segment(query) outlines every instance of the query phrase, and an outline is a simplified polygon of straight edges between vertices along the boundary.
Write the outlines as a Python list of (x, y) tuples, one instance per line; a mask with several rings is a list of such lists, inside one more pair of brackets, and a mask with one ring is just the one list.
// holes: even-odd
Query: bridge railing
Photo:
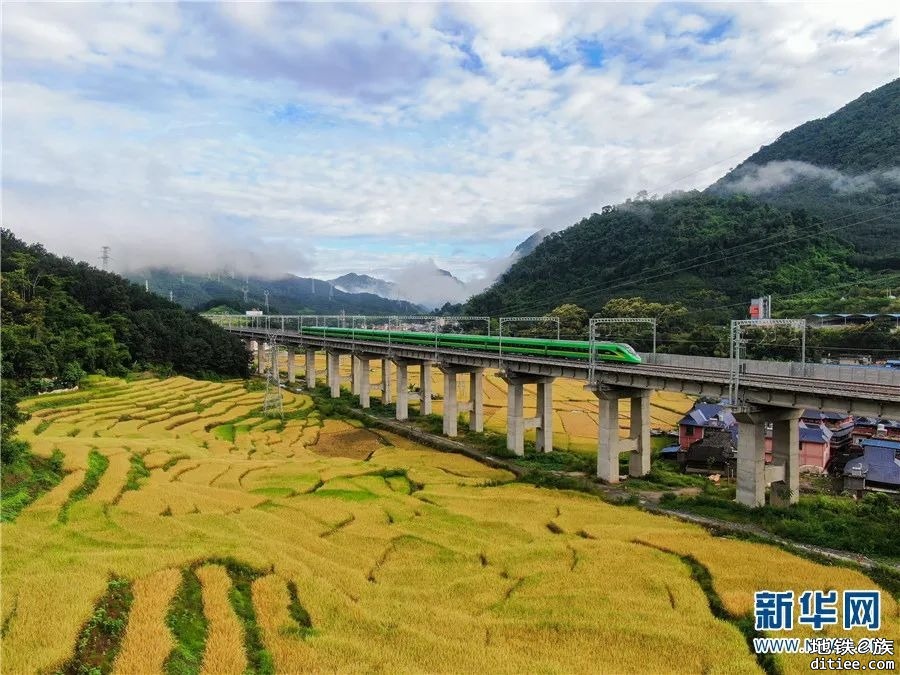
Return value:
[[(876, 366), (859, 366), (752, 360), (742, 360), (743, 372), (748, 375), (760, 375), (804, 377), (809, 379), (897, 386), (900, 398), (900, 371)], [(655, 365), (690, 368), (696, 370), (705, 370), (728, 371), (730, 366), (729, 358), (703, 357), (675, 354), (655, 354), (641, 353), (642, 362)]]
[[(871, 366), (856, 366), (756, 360), (741, 360), (742, 373), (748, 375), (802, 377), (814, 380), (894, 386), (898, 388), (898, 398), (900, 398), (900, 370)], [(252, 328), (273, 332), (296, 332), (302, 334), (303, 327), (317, 324), (321, 326), (342, 319), (349, 325), (359, 319), (365, 319), (367, 323), (378, 320), (388, 321), (399, 317), (361, 317), (334, 315), (271, 315), (265, 316), (225, 315), (205, 315), (212, 321), (226, 328)], [(726, 358), (693, 356), (689, 355), (658, 353), (641, 353), (642, 361), (646, 364), (714, 371), (729, 373), (730, 361)], [(488, 321), (487, 317), (452, 317), (453, 320)]]

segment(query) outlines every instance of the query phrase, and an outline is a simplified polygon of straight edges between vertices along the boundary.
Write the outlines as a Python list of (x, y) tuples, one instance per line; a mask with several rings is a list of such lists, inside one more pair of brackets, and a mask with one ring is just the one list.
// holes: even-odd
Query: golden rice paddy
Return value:
[[(598, 422), (598, 403), (595, 395), (584, 389), (584, 381), (559, 377), (553, 384), (554, 435), (553, 442), (555, 448), (585, 453), (596, 453)], [(662, 431), (677, 431), (678, 422), (692, 407), (695, 399), (683, 393), (659, 391), (651, 395), (651, 428)], [(507, 414), (507, 385), (495, 370), (487, 369), (483, 388), (485, 429), (505, 433)], [(442, 414), (443, 376), (439, 369), (431, 368), (433, 403), (433, 413)], [(380, 361), (371, 361), (370, 366), (370, 378), (373, 398), (381, 397), (382, 369)], [(626, 399), (620, 402), (619, 418), (621, 433), (625, 437), (630, 425), (630, 402)], [(536, 385), (525, 387), (524, 403), (526, 416), (536, 414)], [(461, 376), (458, 381), (457, 395), (460, 400), (468, 400), (470, 393), (468, 376)], [(316, 366), (319, 381), (323, 381), (326, 364), (324, 354), (317, 353)], [(410, 387), (421, 387), (419, 369), (410, 367), (408, 375)], [(350, 358), (346, 356), (341, 359), (341, 374), (345, 381), (349, 381), (351, 369)], [(300, 378), (304, 372), (304, 356), (295, 356), (295, 371)], [(287, 372), (287, 354), (281, 351), (279, 367), (283, 374)], [(396, 367), (391, 367), (391, 391), (396, 392)], [(535, 431), (526, 431), (526, 439), (533, 441)]]
[[(238, 672), (246, 666), (248, 637), (236, 617), (229, 578), (215, 560), (236, 560), (259, 571), (250, 589), (257, 633), (277, 672), (602, 672), (757, 673), (762, 671), (734, 623), (716, 618), (685, 557), (706, 565), (728, 613), (746, 616), (755, 590), (873, 588), (873, 583), (855, 571), (820, 566), (771, 547), (716, 538), (697, 527), (627, 507), (612, 506), (586, 495), (513, 483), (511, 475), (458, 455), (429, 450), (396, 436), (321, 417), (306, 396), (284, 392), (285, 420), (268, 420), (260, 414), (263, 392), (247, 392), (240, 383), (209, 383), (173, 378), (132, 382), (105, 379), (89, 391), (40, 397), (24, 403), (34, 414), (21, 433), (41, 456), (62, 451), (69, 474), (59, 485), (2, 527), (2, 665), (8, 673), (52, 672), (67, 662), (111, 575), (133, 581), (134, 596), (115, 672), (160, 672), (175, 641), (164, 616), (184, 570), (193, 570), (200, 582), (207, 630), (202, 672)], [(92, 450), (110, 461), (90, 497), (66, 504), (92, 464)], [(900, 638), (897, 602), (883, 594), (884, 637)], [(791, 657), (780, 660), (787, 672), (806, 672), (809, 658)], [(590, 400), (571, 389), (572, 399), (557, 404), (572, 411)], [(293, 596), (308, 615), (310, 627), (298, 627)], [(128, 473), (142, 459), (147, 476)]]

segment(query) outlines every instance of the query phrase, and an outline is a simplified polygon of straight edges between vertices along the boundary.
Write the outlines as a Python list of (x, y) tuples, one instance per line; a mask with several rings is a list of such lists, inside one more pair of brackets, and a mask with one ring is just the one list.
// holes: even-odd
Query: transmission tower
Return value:
[(269, 292), (268, 290), (264, 290), (266, 314), (268, 315), (269, 313)]
[(169, 301), (172, 302), (173, 302), (173, 292), (171, 289), (169, 292)]
[(245, 284), (242, 288), (243, 295), (243, 299), (244, 303), (247, 303), (248, 299), (248, 293), (249, 289)]
[(266, 382), (266, 389), (264, 403), (264, 416), (269, 417), (273, 417), (277, 416), (283, 419), (283, 409), (282, 394), (280, 386), (277, 357), (278, 351), (278, 346), (274, 334), (269, 334), (267, 340), (270, 346), (270, 356), (269, 365)]
[(107, 272), (110, 259), (110, 246), (101, 246), (101, 254), (100, 258), (102, 262), (102, 269)]

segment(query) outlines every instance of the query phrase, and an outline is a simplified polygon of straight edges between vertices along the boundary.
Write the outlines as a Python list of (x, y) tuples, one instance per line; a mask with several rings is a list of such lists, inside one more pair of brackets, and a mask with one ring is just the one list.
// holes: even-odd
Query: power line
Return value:
[[(857, 286), (863, 283), (876, 285), (883, 282), (880, 278), (865, 282), (860, 282), (859, 280), (851, 281), (813, 289), (809, 289), (776, 296), (776, 299), (780, 301), (789, 298), (825, 291), (848, 287)], [(726, 304), (709, 308), (702, 308), (695, 310), (696, 312), (707, 311), (715, 311), (721, 309), (726, 309), (739, 306), (747, 306), (746, 302)]]
[[(877, 285), (884, 282), (884, 278), (879, 278), (863, 282), (856, 280), (833, 285), (798, 291), (792, 293), (775, 296), (775, 299), (779, 301), (786, 299), (809, 294), (837, 289), (862, 285)], [(747, 301), (725, 304), (712, 307), (702, 307), (691, 310), (695, 313), (709, 312), (736, 307), (740, 307), (747, 306)], [(890, 273), (899, 275), (900, 273)], [(897, 280), (900, 281), (900, 276)]]
[[(753, 242), (747, 242), (712, 253), (706, 255), (710, 256), (719, 254), (716, 258), (681, 267), (676, 267), (667, 271), (663, 271), (654, 275), (635, 277), (613, 285), (598, 291), (595, 286), (586, 286), (575, 289), (567, 294), (567, 298), (576, 298), (588, 291), (594, 291), (583, 298), (585, 299), (602, 296), (613, 290), (649, 280), (662, 278), (707, 265), (715, 262), (719, 262), (752, 252), (756, 252), (807, 238), (811, 232), (804, 235), (785, 240), (772, 243), (762, 247), (751, 248), (744, 252), (728, 254), (728, 252), (749, 245), (754, 245), (774, 237), (769, 237)], [(820, 235), (868, 222), (880, 216), (873, 217), (818, 231), (813, 234)], [(516, 308), (516, 311), (527, 310), (541, 305), (533, 304), (522, 308)], [(783, 233), (772, 236), (783, 236)], [(674, 263), (675, 267), (681, 263)], [(808, 229), (813, 229), (814, 225)]]
[(714, 163), (685, 175), (679, 178), (657, 187), (645, 191), (648, 192), (658, 192), (665, 188), (673, 185), (696, 175), (702, 173), (711, 168), (739, 156), (747, 156), (747, 151), (739, 151)]
[[(626, 287), (634, 284), (662, 278), (714, 263), (720, 263), (735, 257), (772, 248), (776, 246), (781, 246), (807, 238), (813, 234), (819, 236), (875, 220), (881, 216), (872, 217), (830, 228), (821, 229), (788, 239), (771, 243), (765, 246), (752, 248), (742, 252), (727, 254), (728, 252), (749, 245), (754, 245), (780, 235), (776, 235), (752, 242), (746, 242), (733, 247), (729, 247), (708, 255), (719, 255), (716, 258), (699, 262), (695, 264), (660, 272), (655, 275), (636, 277), (598, 290), (595, 285), (586, 286), (569, 291), (565, 296), (566, 300), (571, 301), (577, 299), (583, 302), (591, 299), (608, 295), (615, 289)], [(545, 305), (537, 303), (526, 303), (509, 307), (505, 311), (532, 311)], [(811, 230), (822, 225), (817, 223), (807, 229)], [(843, 219), (843, 217), (830, 222), (835, 222)], [(897, 204), (896, 200), (889, 204)]]

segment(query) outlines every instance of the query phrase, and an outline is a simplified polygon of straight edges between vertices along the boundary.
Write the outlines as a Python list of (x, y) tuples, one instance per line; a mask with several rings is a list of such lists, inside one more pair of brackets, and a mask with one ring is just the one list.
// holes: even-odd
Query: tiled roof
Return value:
[(865, 451), (866, 448), (873, 447), (888, 448), (896, 451), (900, 449), (900, 441), (897, 441), (880, 438), (869, 438), (862, 441), (862, 446)]
[(809, 425), (800, 421), (799, 426), (799, 433), (801, 442), (807, 442), (825, 444), (829, 443), (833, 434), (824, 424), (814, 425)]
[[(724, 426), (729, 427), (735, 425), (736, 421), (732, 413), (720, 404), (712, 404), (705, 403), (697, 405), (680, 420), (679, 424), (694, 426)], [(720, 415), (722, 420), (718, 419)]]

